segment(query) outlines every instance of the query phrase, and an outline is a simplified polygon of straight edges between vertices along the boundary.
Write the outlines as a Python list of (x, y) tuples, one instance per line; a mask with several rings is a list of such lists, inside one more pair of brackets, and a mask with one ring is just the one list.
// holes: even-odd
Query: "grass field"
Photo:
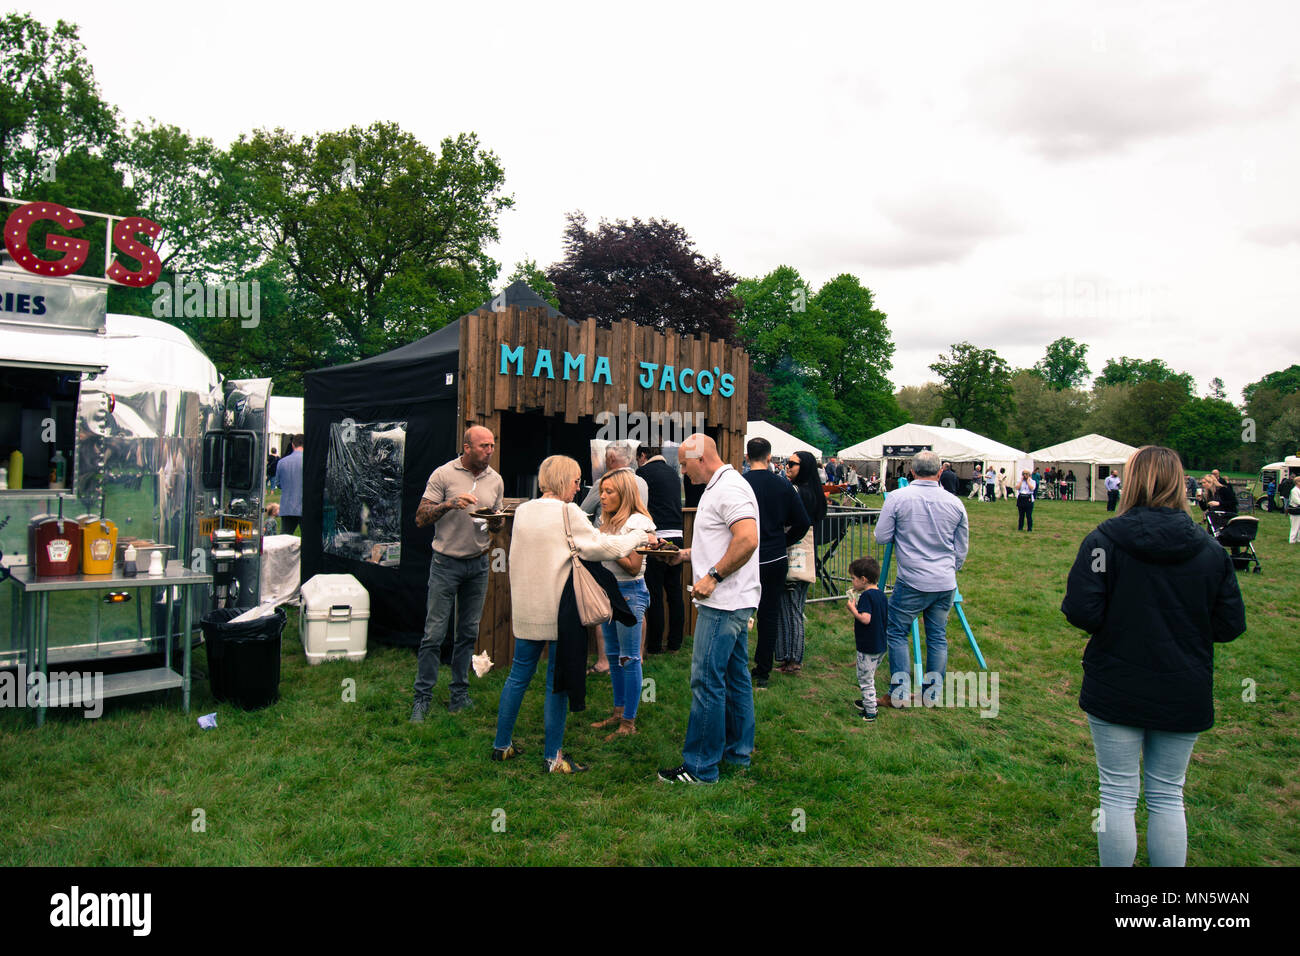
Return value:
[[(534, 679), (515, 734), (529, 754), (504, 765), (488, 760), (505, 665), (471, 684), (476, 710), (448, 716), (444, 675), (425, 725), (408, 724), (414, 653), (375, 645), (366, 661), (307, 667), (292, 619), (284, 638), (280, 703), (251, 714), (212, 702), (205, 680), (196, 680), (192, 714), (181, 714), (177, 693), (109, 701), (99, 721), (56, 711), (38, 732), (26, 710), (0, 712), (0, 801), (7, 825), (0, 864), (77, 865), (531, 864), (1095, 865), (1096, 774), (1086, 721), (1077, 706), (1083, 638), (1058, 613), (1066, 572), (1083, 535), (1105, 516), (1103, 504), (1041, 502), (1033, 535), (1016, 534), (1014, 504), (967, 502), (972, 524), (972, 554), (959, 579), (969, 617), (1000, 688), (998, 716), (984, 719), (976, 708), (884, 711), (873, 726), (853, 717), (854, 675), (851, 627), (841, 604), (810, 606), (805, 670), (756, 693), (757, 749), (749, 771), (728, 772), (715, 787), (670, 786), (655, 781), (655, 768), (678, 764), (689, 704), (689, 656), (655, 657), (647, 664), (657, 700), (643, 705), (638, 736), (607, 745), (587, 724), (609, 712), (609, 680), (593, 677), (588, 711), (570, 718), (565, 748), (595, 766), (587, 775), (559, 778), (541, 773), (541, 676)], [(1188, 775), (1189, 865), (1300, 865), (1300, 658), (1295, 615), (1300, 605), (1300, 547), (1286, 546), (1286, 518), (1265, 513), (1257, 545), (1265, 572), (1239, 576), (1248, 609), (1249, 632), (1216, 652), (1216, 726), (1199, 739)], [(973, 670), (974, 659), (952, 620), (949, 670)], [(194, 718), (216, 710), (220, 727), (201, 732)], [(356, 680), (356, 702), (343, 700), (345, 680)]]

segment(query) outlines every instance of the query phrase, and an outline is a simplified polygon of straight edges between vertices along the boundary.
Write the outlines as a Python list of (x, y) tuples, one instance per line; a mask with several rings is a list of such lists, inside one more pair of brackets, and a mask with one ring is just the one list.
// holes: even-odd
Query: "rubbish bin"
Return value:
[(233, 624), (228, 622), (249, 609), (219, 609), (208, 612), (201, 621), (207, 652), (210, 686), (214, 698), (250, 710), (267, 706), (277, 700), (280, 675), (281, 640), (287, 617), (283, 608), (277, 608), (272, 616), (249, 622)]

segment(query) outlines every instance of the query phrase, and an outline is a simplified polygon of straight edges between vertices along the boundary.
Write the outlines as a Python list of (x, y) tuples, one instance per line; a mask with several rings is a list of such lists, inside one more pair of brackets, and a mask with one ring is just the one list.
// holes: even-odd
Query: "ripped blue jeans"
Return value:
[(630, 720), (635, 719), (642, 690), (641, 636), (645, 613), (649, 603), (649, 592), (642, 577), (632, 581), (619, 581), (620, 592), (637, 619), (636, 625), (631, 627), (612, 621), (601, 626), (613, 689), (613, 703), (615, 708), (622, 708), (623, 718)]

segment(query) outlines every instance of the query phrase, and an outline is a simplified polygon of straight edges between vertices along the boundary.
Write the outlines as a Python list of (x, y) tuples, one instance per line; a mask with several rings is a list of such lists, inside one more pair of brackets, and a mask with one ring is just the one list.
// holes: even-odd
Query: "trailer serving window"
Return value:
[(63, 488), (71, 488), (76, 442), (76, 412), (83, 372), (98, 373), (102, 368), (67, 366), (43, 367), (0, 361), (0, 464), (8, 468), (11, 451), (20, 450), (23, 459), (22, 476), (9, 475), (6, 487), (0, 489), (0, 494), (9, 489), (47, 489), (51, 487), (51, 463), (57, 452), (61, 453), (66, 465)]

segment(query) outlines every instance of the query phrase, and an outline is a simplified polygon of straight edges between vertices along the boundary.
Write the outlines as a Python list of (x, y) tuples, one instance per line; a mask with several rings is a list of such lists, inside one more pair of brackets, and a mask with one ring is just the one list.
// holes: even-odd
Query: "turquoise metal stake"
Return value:
[(955, 594), (953, 604), (966, 635), (981, 669), (988, 670), (987, 665), (972, 631), (964, 611), (960, 589), (958, 588)]
[[(987, 664), (964, 612), (963, 599), (959, 587), (954, 594), (953, 605), (981, 670), (988, 670)], [(920, 694), (922, 679), (922, 663), (921, 659), (919, 617), (912, 620), (912, 650), (914, 661), (914, 691)], [(882, 562), (881, 581), (887, 582), (892, 560), (893, 542), (889, 541), (886, 545)]]

